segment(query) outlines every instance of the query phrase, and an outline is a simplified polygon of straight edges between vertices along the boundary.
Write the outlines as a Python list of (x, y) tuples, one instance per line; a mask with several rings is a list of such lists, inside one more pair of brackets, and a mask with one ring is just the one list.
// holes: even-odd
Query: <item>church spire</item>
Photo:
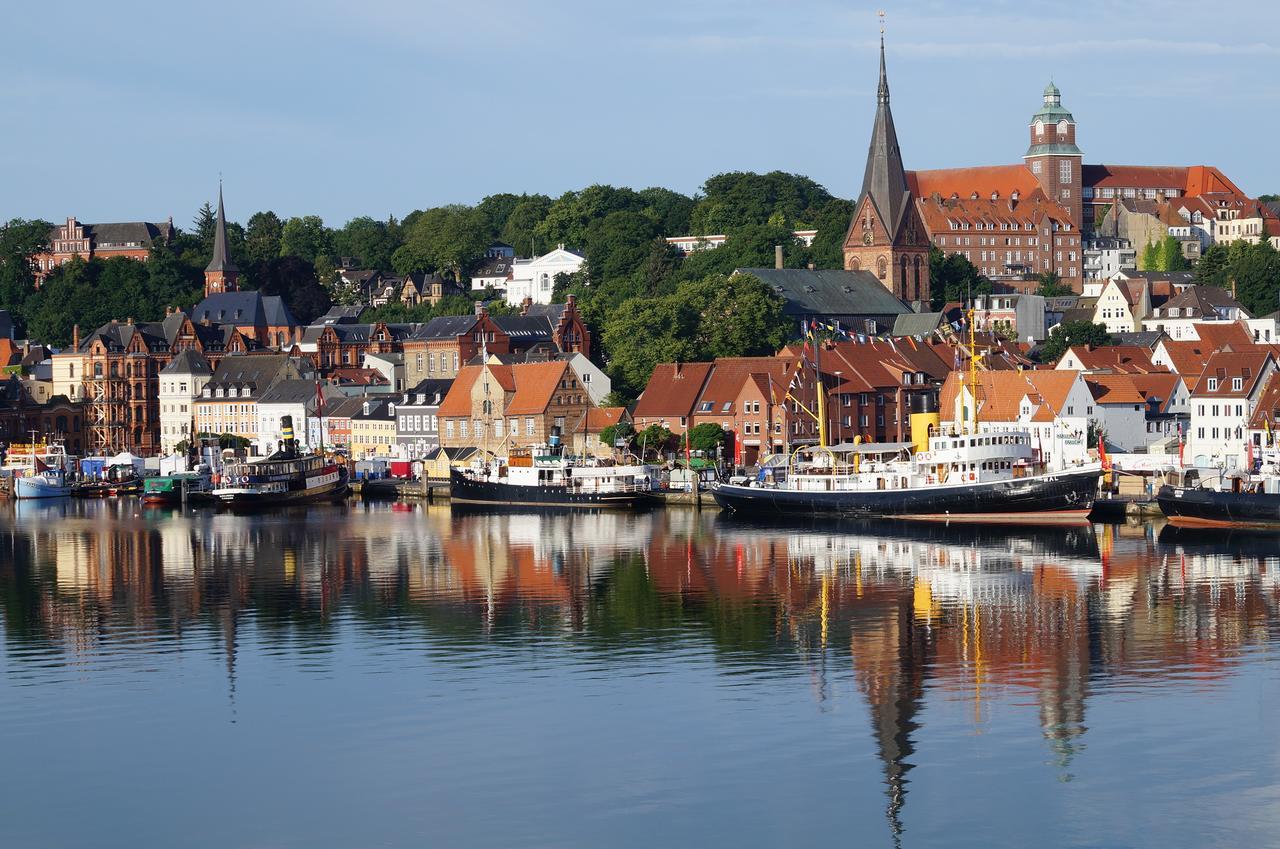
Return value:
[(877, 101), (877, 108), (862, 188), (862, 197), (870, 196), (891, 238), (896, 236), (902, 221), (903, 214), (909, 203), (908, 188), (891, 111), (885, 57), (884, 38), (882, 27), (880, 51), (880, 73)]
[(219, 196), (212, 256), (211, 261), (205, 271), (206, 295), (237, 290), (238, 269), (229, 254), (226, 237), (226, 225), (221, 180), (219, 186)]

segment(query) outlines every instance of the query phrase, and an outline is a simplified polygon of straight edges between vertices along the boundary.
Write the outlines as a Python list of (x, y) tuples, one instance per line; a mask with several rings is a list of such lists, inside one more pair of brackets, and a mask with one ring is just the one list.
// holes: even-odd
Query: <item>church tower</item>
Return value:
[(212, 259), (205, 271), (205, 297), (224, 292), (234, 292), (238, 290), (238, 268), (230, 257), (227, 247), (225, 217), (221, 183), (220, 185)]
[(1051, 82), (1044, 90), (1042, 107), (1032, 118), (1030, 124), (1030, 145), (1024, 159), (1048, 198), (1060, 204), (1070, 212), (1073, 225), (1077, 231), (1083, 228), (1082, 207), (1082, 153), (1076, 144), (1076, 125), (1072, 114), (1062, 106), (1060, 90)]
[(861, 193), (843, 247), (844, 269), (870, 271), (897, 297), (908, 303), (928, 302), (930, 293), (928, 257), (931, 243), (908, 186), (891, 112), (886, 70), (884, 40), (882, 31), (880, 50), (880, 75), (877, 98), (877, 108)]

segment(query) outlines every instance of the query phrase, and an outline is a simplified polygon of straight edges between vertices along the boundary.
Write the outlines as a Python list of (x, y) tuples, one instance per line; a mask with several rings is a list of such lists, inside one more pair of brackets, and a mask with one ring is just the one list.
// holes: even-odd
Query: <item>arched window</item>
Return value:
[(917, 300), (924, 300), (926, 294), (922, 286), (921, 274), (922, 262), (921, 257), (917, 256), (914, 259), (914, 287)]
[(887, 276), (887, 261), (885, 257), (882, 256), (877, 259), (877, 272), (879, 279), (884, 280)]
[(908, 258), (904, 256), (900, 258), (900, 277), (898, 283), (898, 290), (904, 294), (909, 294), (908, 289), (909, 278), (908, 277)]

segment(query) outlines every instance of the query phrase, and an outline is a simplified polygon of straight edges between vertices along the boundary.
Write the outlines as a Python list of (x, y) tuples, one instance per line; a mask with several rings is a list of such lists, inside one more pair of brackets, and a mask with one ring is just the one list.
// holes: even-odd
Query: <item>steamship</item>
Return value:
[(508, 458), (471, 470), (451, 469), (450, 492), (451, 504), (503, 508), (634, 508), (654, 502), (653, 477), (646, 466), (605, 464), (571, 457), (564, 452), (558, 427), (553, 429), (547, 445), (511, 451)]
[[(961, 433), (941, 433), (936, 396), (924, 394), (912, 396), (911, 442), (826, 445), (823, 395), (820, 387), (818, 397), (819, 445), (778, 457), (761, 469), (757, 479), (746, 484), (720, 483), (712, 491), (720, 507), (741, 514), (886, 518), (943, 522), (1022, 523), (1033, 524), (1086, 523), (1103, 470), (1099, 462), (1059, 470), (1050, 468), (1033, 448), (1030, 432), (1013, 428), (979, 431), (976, 404), (971, 424)], [(971, 397), (978, 398), (976, 368), (971, 330), (970, 347)]]
[(212, 492), (213, 498), (223, 506), (235, 509), (253, 509), (337, 500), (346, 496), (348, 489), (347, 468), (318, 454), (300, 452), (294, 435), (291, 415), (281, 419), (283, 437), (278, 451), (265, 458), (226, 465)]

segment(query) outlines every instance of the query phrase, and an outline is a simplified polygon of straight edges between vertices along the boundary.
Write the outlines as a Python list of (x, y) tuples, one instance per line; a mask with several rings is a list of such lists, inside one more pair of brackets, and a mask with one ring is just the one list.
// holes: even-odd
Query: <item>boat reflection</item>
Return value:
[(1065, 781), (1084, 742), (1088, 700), (1100, 688), (1141, 688), (1172, 676), (1191, 676), (1206, 687), (1228, 675), (1243, 652), (1266, 642), (1275, 623), (1279, 561), (1271, 537), (1192, 533), (1130, 526), (1038, 529), (1032, 537), (990, 528), (875, 524), (744, 524), (707, 512), (671, 510), (640, 515), (452, 514), (447, 508), (346, 505), (263, 516), (154, 510), (108, 501), (0, 508), (0, 591), (6, 642), (46, 647), (12, 656), (11, 668), (85, 659), (124, 633), (133, 643), (180, 642), (201, 629), (217, 628), (232, 694), (242, 629), (251, 618), (256, 638), (285, 646), (329, 643), (351, 623), (391, 639), (414, 628), (445, 658), (508, 643), (555, 640), (626, 663), (638, 650), (656, 654), (691, 640), (709, 647), (724, 670), (803, 675), (820, 709), (840, 696), (839, 681), (852, 681), (864, 700), (883, 771), (889, 829), (900, 834), (923, 706), (930, 697), (965, 703), (978, 727), (995, 701), (1034, 706), (1052, 762)]

